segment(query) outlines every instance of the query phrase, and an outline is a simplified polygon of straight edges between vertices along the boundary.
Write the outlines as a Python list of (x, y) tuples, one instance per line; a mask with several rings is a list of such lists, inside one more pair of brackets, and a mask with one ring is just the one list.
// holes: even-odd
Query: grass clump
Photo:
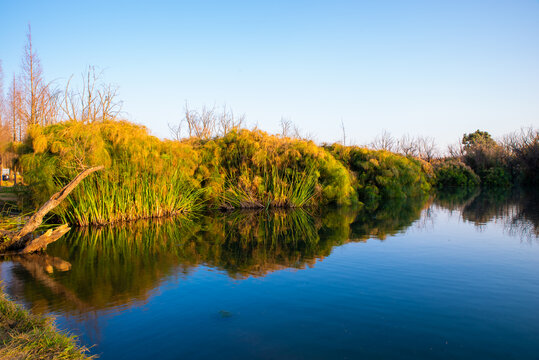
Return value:
[(374, 150), (353, 146), (343, 146), (336, 143), (326, 148), (354, 174), (354, 183), (358, 198), (363, 203), (372, 204), (383, 200), (422, 196), (430, 191), (433, 174), (430, 164), (417, 158), (408, 157), (383, 150)]
[(222, 137), (203, 142), (197, 140), (192, 144), (201, 154), (201, 162), (195, 173), (207, 191), (210, 202), (219, 206), (244, 207), (296, 207), (330, 203), (347, 204), (353, 199), (355, 193), (348, 170), (323, 148), (310, 141), (268, 134), (259, 130), (234, 129)]
[(387, 199), (412, 197), (425, 194), (430, 188), (432, 170), (428, 163), (418, 159), (395, 154), (387, 151), (374, 151), (363, 148), (337, 145), (322, 147), (311, 141), (266, 133), (260, 130), (232, 129), (222, 136), (211, 138), (190, 138), (179, 141), (163, 141), (149, 135), (146, 128), (123, 121), (107, 121), (84, 124), (80, 122), (71, 121), (44, 127), (32, 127), (25, 142), (20, 148), (23, 153), (19, 160), (36, 205), (42, 203), (55, 191), (72, 179), (82, 168), (97, 165), (105, 165), (106, 169), (85, 179), (62, 206), (55, 209), (56, 216), (65, 222), (83, 226), (93, 224), (101, 225), (144, 218), (193, 213), (203, 207), (218, 208), (297, 208), (328, 204), (351, 205), (361, 202), (372, 203)]
[(272, 167), (269, 174), (264, 174), (260, 177), (264, 182), (264, 186), (256, 187), (253, 192), (248, 180), (245, 182), (245, 177), (237, 179), (231, 179), (227, 181), (226, 189), (224, 194), (222, 207), (227, 208), (266, 208), (273, 207), (300, 208), (310, 204), (315, 195), (315, 192), (317, 180), (312, 169), (304, 172), (300, 172), (296, 170), (292, 170), (288, 174), (284, 171), (279, 171), (276, 167)]
[(102, 175), (98, 174), (83, 182), (75, 190), (72, 196), (67, 198), (67, 206), (59, 215), (63, 222), (86, 226), (91, 224), (98, 225), (129, 221), (138, 219), (186, 214), (200, 209), (200, 204), (198, 200), (200, 192), (189, 185), (188, 181), (177, 171), (168, 176), (155, 176), (148, 172), (137, 172), (127, 166), (110, 169)]
[(9, 300), (6, 296), (4, 292), (0, 289), (0, 339), (2, 346), (0, 349), (0, 358), (5, 359), (63, 359), (67, 360), (72, 359), (87, 359), (94, 358), (87, 355), (88, 350), (77, 343), (75, 336), (66, 334), (58, 330), (54, 325), (51, 319), (36, 315), (31, 314), (20, 306)]
[(32, 197), (36, 206), (45, 201), (52, 194), (72, 179), (82, 168), (97, 165), (105, 165), (106, 169), (85, 179), (70, 196), (69, 200), (54, 210), (56, 215), (62, 220), (77, 225), (102, 224), (145, 218), (181, 214), (196, 211), (200, 206), (198, 184), (191, 178), (196, 168), (197, 154), (191, 146), (171, 141), (162, 141), (150, 135), (144, 127), (121, 121), (109, 121), (85, 124), (75, 121), (71, 121), (44, 127), (34, 127), (30, 129), (25, 145), (27, 153), (20, 157), (20, 163), (32, 192)]

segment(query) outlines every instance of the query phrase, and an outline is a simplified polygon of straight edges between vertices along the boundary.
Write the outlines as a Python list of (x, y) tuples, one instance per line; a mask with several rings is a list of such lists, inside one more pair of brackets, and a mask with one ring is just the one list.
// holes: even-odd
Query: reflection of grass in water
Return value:
[[(302, 268), (313, 265), (317, 260), (329, 255), (334, 247), (348, 242), (366, 239), (373, 236), (381, 238), (394, 233), (409, 225), (418, 218), (425, 201), (408, 199), (390, 204), (373, 212), (358, 211), (352, 208), (333, 209), (326, 214), (312, 215), (300, 209), (291, 210), (218, 212), (204, 215), (197, 219), (168, 219), (144, 221), (114, 226), (73, 230), (64, 239), (50, 245), (47, 254), (69, 261), (72, 265), (71, 270), (51, 275), (53, 280), (70, 290), (80, 301), (70, 301), (70, 305), (84, 311), (143, 300), (163, 279), (176, 274), (187, 274), (194, 268), (202, 264), (222, 270), (232, 277), (263, 276), (269, 272), (285, 268)], [(26, 284), (37, 289), (26, 293), (32, 296), (29, 301), (46, 298), (54, 305), (58, 298), (46, 291), (38, 291), (39, 285), (27, 278)]]
[(456, 187), (449, 187), (442, 190), (436, 191), (435, 196), (435, 204), (447, 209), (452, 210), (459, 209), (461, 208), (475, 198), (480, 192), (480, 188)]
[(380, 203), (376, 210), (372, 210), (364, 209), (360, 211), (354, 208), (343, 208), (331, 209), (323, 218), (324, 226), (329, 229), (327, 236), (333, 237), (342, 242), (343, 239), (357, 241), (366, 240), (373, 237), (382, 240), (388, 236), (396, 234), (409, 226), (416, 220), (420, 218), (421, 212), (428, 203), (428, 197), (415, 197), (404, 199), (394, 199)]

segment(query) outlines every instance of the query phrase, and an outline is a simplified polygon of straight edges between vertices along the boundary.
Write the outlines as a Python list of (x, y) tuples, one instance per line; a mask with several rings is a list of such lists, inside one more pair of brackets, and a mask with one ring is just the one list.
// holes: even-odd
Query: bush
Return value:
[(382, 200), (412, 197), (424, 195), (430, 190), (433, 174), (430, 164), (419, 159), (411, 157), (407, 157), (384, 150), (371, 150), (364, 148), (352, 146), (345, 147), (336, 143), (327, 148), (340, 161), (354, 174), (354, 184), (360, 201), (366, 203), (376, 202)]
[(223, 207), (253, 207), (276, 206), (297, 207), (301, 205), (324, 204), (332, 203), (339, 204), (348, 204), (356, 197), (349, 172), (345, 167), (323, 148), (317, 146), (314, 142), (267, 134), (263, 131), (242, 129), (231, 131), (224, 136), (205, 142), (195, 141), (194, 146), (201, 154), (201, 161), (194, 174), (202, 183), (210, 202)]
[(477, 187), (480, 183), (480, 178), (473, 170), (458, 159), (444, 159), (444, 160), (433, 161), (433, 168), (435, 176), (435, 183), (437, 188), (458, 187)]
[(428, 193), (433, 176), (430, 164), (415, 158), (402, 156), (386, 151), (374, 151), (362, 148), (337, 145), (322, 148), (311, 141), (268, 134), (258, 130), (233, 129), (223, 136), (209, 139), (191, 138), (181, 141), (162, 141), (150, 135), (145, 127), (122, 121), (108, 121), (89, 123), (70, 121), (49, 126), (31, 128), (24, 144), (20, 163), (37, 205), (49, 198), (51, 194), (69, 181), (83, 168), (96, 165), (105, 165), (106, 169), (87, 178), (55, 212), (63, 221), (80, 225), (99, 224), (193, 212), (203, 206), (217, 208), (246, 208), (299, 207), (331, 204), (346, 205), (361, 202), (375, 203), (379, 200), (419, 196)]
[(53, 211), (64, 221), (80, 225), (99, 224), (188, 212), (198, 208), (199, 185), (192, 178), (197, 162), (197, 154), (190, 146), (176, 142), (162, 141), (148, 134), (146, 128), (123, 121), (109, 121), (84, 124), (80, 122), (71, 121), (44, 127), (37, 126), (30, 129), (25, 144), (28, 153), (21, 156), (20, 161), (26, 181), (30, 186), (36, 206), (42, 203), (69, 181), (83, 168), (96, 165), (105, 165), (106, 169), (85, 179), (63, 204)]

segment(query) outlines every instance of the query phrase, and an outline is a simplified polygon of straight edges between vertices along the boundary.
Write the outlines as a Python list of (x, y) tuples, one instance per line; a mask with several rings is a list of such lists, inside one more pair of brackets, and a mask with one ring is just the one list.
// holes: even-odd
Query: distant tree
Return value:
[(2, 64), (1, 59), (0, 62), (0, 125), (5, 125), (6, 120), (5, 115), (6, 108), (5, 105), (4, 83), (4, 78)]
[(115, 120), (121, 114), (122, 102), (118, 100), (118, 88), (112, 85), (104, 83), (102, 80), (103, 72), (96, 72), (95, 66), (89, 66), (86, 72), (81, 75), (82, 81), (82, 89), (78, 91), (70, 89), (71, 78), (67, 83), (61, 103), (60, 107), (67, 119), (88, 122)]
[(288, 137), (292, 136), (292, 133), (294, 125), (290, 119), (283, 117), (281, 117), (280, 122), (280, 124), (279, 122), (281, 128), (280, 135), (284, 137)]
[(215, 106), (211, 107), (203, 106), (201, 110), (197, 110), (190, 108), (187, 101), (184, 108), (184, 118), (176, 125), (169, 124), (169, 128), (174, 139), (181, 140), (183, 137), (184, 128), (186, 128), (188, 137), (193, 137), (205, 140), (218, 136), (223, 136), (235, 129), (242, 128), (245, 124), (245, 115), (236, 116), (232, 110), (225, 105), (221, 111), (218, 111)]
[(344, 123), (342, 118), (341, 117), (341, 122), (342, 138), (342, 145), (345, 146), (346, 146), (346, 131)]
[(485, 131), (480, 131), (478, 128), (475, 132), (463, 135), (462, 142), (465, 148), (467, 148), (478, 145), (495, 146), (497, 141), (494, 141), (489, 133)]
[(397, 143), (397, 147), (399, 152), (406, 156), (418, 156), (419, 154), (419, 150), (418, 145), (415, 138), (407, 134), (405, 135), (404, 135), (399, 139)]
[(455, 142), (457, 143), (449, 144), (447, 148), (447, 153), (448, 153), (450, 157), (457, 158), (459, 158), (463, 156), (464, 152), (463, 146), (461, 140), (459, 140)]
[(417, 144), (419, 151), (419, 157), (424, 160), (430, 162), (437, 154), (437, 148), (435, 139), (432, 137), (423, 137), (421, 136), (417, 138)]
[(392, 136), (390, 132), (384, 130), (380, 135), (376, 136), (372, 143), (370, 145), (373, 149), (380, 150), (395, 151), (398, 145), (396, 139)]
[(235, 116), (233, 111), (231, 109), (227, 109), (226, 104), (223, 108), (222, 112), (217, 114), (217, 135), (223, 136), (232, 130), (240, 128), (245, 125), (245, 115), (243, 114), (239, 116)]
[(43, 76), (43, 72), (39, 58), (33, 47), (31, 29), (29, 24), (27, 35), (27, 42), (24, 49), (22, 64), (22, 87), (23, 101), (21, 109), (23, 118), (27, 126), (38, 124), (42, 125), (46, 125), (54, 122), (57, 114), (57, 98), (55, 93), (51, 91), (50, 84), (45, 83)]
[(9, 125), (11, 137), (12, 141), (22, 141), (22, 136), (24, 128), (24, 123), (22, 115), (23, 111), (23, 96), (18, 82), (14, 74), (13, 77), (10, 88), (8, 92), (7, 103), (8, 108), (6, 112), (7, 122)]

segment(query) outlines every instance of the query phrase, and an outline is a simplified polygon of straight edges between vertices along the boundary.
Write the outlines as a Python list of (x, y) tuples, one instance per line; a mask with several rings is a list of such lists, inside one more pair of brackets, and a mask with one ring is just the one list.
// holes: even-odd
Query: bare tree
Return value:
[(294, 126), (291, 120), (287, 118), (283, 117), (281, 117), (280, 122), (280, 124), (279, 122), (281, 128), (280, 135), (284, 137), (290, 137), (292, 134), (292, 130)]
[(390, 132), (384, 130), (381, 134), (376, 136), (372, 143), (370, 145), (373, 149), (380, 150), (394, 151), (396, 148), (397, 142)]
[(213, 135), (216, 128), (215, 107), (209, 108), (205, 106), (202, 107), (201, 111), (194, 110), (189, 108), (186, 102), (185, 111), (185, 117), (184, 119), (188, 127), (188, 132), (190, 137), (196, 137), (202, 139), (210, 139)]
[(411, 136), (407, 134), (405, 135), (404, 135), (399, 139), (397, 143), (398, 151), (404, 155), (407, 156), (418, 156), (419, 152), (418, 143), (417, 145), (416, 139)]
[(8, 108), (7, 115), (9, 126), (11, 130), (11, 135), (12, 141), (22, 141), (22, 134), (24, 127), (22, 114), (23, 112), (23, 99), (22, 92), (14, 74), (10, 88), (8, 92), (8, 97), (7, 102)]
[(182, 131), (184, 120), (182, 119), (179, 124), (172, 124), (168, 123), (168, 126), (173, 139), (178, 141), (182, 140), (183, 136), (182, 135)]
[(174, 139), (178, 140), (182, 140), (184, 130), (187, 130), (186, 135), (189, 137), (195, 137), (201, 139), (209, 139), (216, 136), (224, 136), (232, 130), (242, 128), (245, 124), (245, 115), (236, 116), (233, 111), (226, 106), (223, 106), (222, 111), (218, 111), (215, 106), (209, 107), (203, 106), (200, 111), (190, 108), (187, 101), (184, 108), (184, 118), (176, 125), (168, 124), (169, 128)]
[(236, 117), (231, 109), (227, 109), (226, 105), (225, 105), (222, 112), (217, 115), (217, 135), (224, 136), (229, 132), (234, 129), (239, 129), (245, 125), (245, 115), (243, 114), (237, 117)]
[(6, 107), (5, 109), (5, 101), (4, 86), (3, 88), (4, 82), (4, 78), (2, 64), (1, 59), (0, 61), (0, 125), (5, 125), (6, 121), (5, 114)]
[(417, 142), (419, 151), (419, 157), (424, 160), (429, 162), (434, 159), (437, 153), (437, 148), (435, 140), (433, 137), (424, 137), (420, 136), (417, 138)]
[(282, 116), (279, 123), (280, 124), (281, 130), (279, 135), (283, 137), (287, 137), (297, 139), (307, 140), (311, 140), (315, 137), (310, 133), (305, 133), (289, 119)]
[(462, 142), (459, 139), (457, 142), (453, 144), (449, 144), (447, 148), (447, 151), (450, 157), (459, 158), (461, 158), (463, 156), (464, 152), (464, 150)]
[(82, 84), (82, 89), (78, 91), (72, 90), (70, 88), (72, 78), (69, 79), (65, 89), (63, 98), (60, 106), (67, 119), (88, 122), (114, 120), (121, 114), (122, 102), (118, 100), (118, 88), (110, 84), (106, 84), (102, 81), (103, 71), (97, 72), (94, 66), (89, 66), (86, 73), (81, 74)]
[(343, 140), (342, 138), (342, 145), (345, 146), (346, 146), (346, 132), (344, 123), (342, 118), (341, 117), (341, 122), (342, 136)]
[(27, 42), (25, 46), (22, 62), (23, 104), (22, 109), (22, 116), (27, 126), (37, 124), (46, 125), (54, 122), (57, 114), (57, 104), (56, 93), (51, 90), (51, 84), (45, 83), (41, 65), (39, 58), (33, 47), (32, 41), (31, 28), (29, 24), (27, 35)]
[(514, 155), (518, 155), (522, 149), (532, 145), (536, 140), (539, 136), (539, 130), (535, 129), (531, 127), (524, 127), (517, 131), (509, 133), (502, 137), (500, 143), (508, 153)]

